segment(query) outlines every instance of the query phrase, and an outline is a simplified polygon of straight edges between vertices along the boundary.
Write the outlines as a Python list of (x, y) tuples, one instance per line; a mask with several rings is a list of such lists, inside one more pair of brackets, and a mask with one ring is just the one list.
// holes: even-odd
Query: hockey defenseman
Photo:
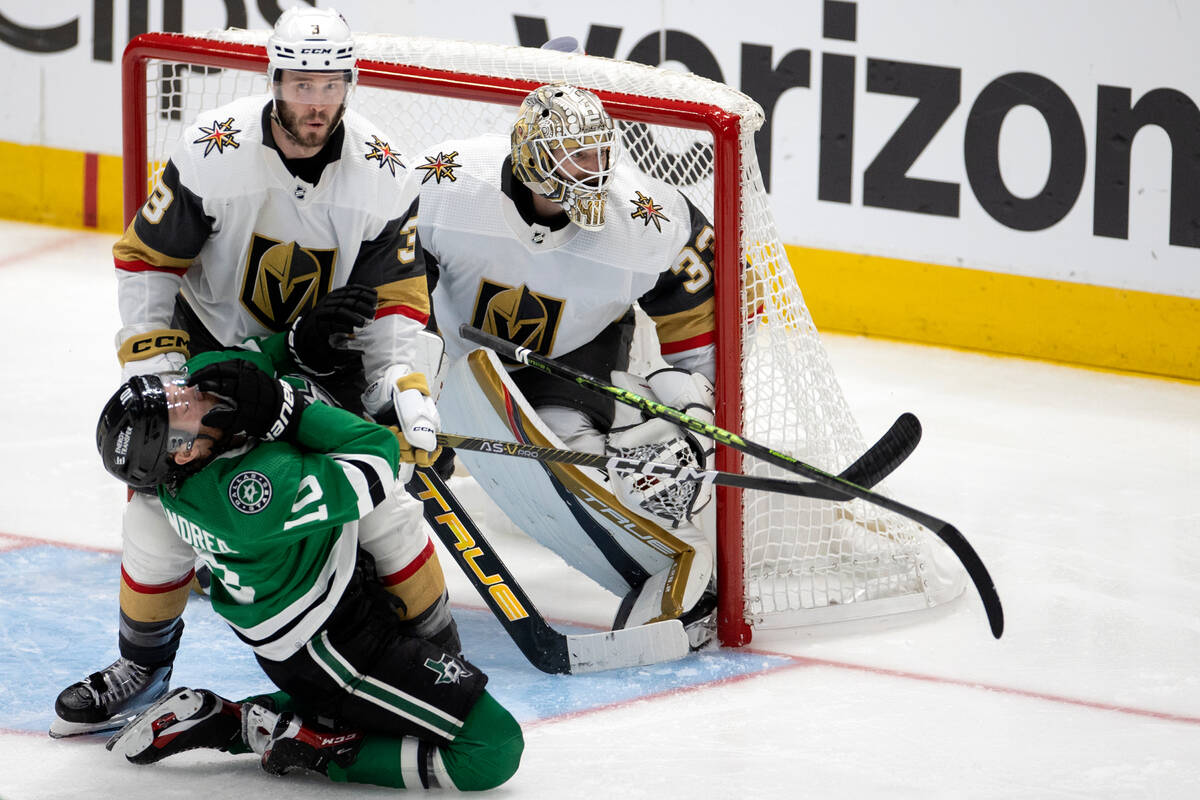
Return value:
[[(346, 335), (345, 321), (361, 311), (361, 295), (336, 296), (319, 305), (332, 289), (353, 283), (375, 288), (372, 322), (356, 334), (354, 349), (329, 352), (306, 368), (343, 406), (395, 422), (429, 459), (436, 455), (438, 418), (423, 375), (436, 371), (442, 342), (423, 332), (430, 310), (423, 261), (413, 225), (417, 192), (387, 133), (347, 107), (356, 83), (354, 44), (346, 22), (335, 10), (298, 7), (281, 14), (268, 41), (270, 94), (245, 98), (199, 115), (169, 160), (154, 191), (114, 248), (121, 327), (116, 340), (124, 378), (178, 368), (190, 353), (239, 344), (245, 337), (292, 329), (301, 320), (310, 336)], [(52, 737), (114, 728), (167, 690), (193, 573), (194, 555), (172, 532), (155, 496), (138, 493), (127, 506), (123, 519), (118, 660), (59, 694)], [(397, 601), (398, 611), (420, 634), (458, 640), (445, 593), (444, 578), (418, 504), (397, 492), (362, 522), (360, 537)]]
[(189, 379), (176, 372), (133, 376), (110, 398), (98, 422), (96, 439), (106, 470), (140, 491), (154, 490), (177, 537), (212, 568), (212, 607), (253, 650), (262, 669), (281, 692), (235, 704), (207, 689), (180, 688), (157, 701), (108, 742), (108, 748), (136, 764), (150, 764), (191, 748), (258, 754), (263, 770), (276, 775), (298, 768), (320, 772), (332, 779), (402, 788), (492, 789), (506, 781), (517, 769), (524, 743), (519, 724), (485, 689), (488, 676), (453, 650), (412, 633), (396, 616), (390, 594), (372, 577), (373, 561), (357, 548), (360, 519), (407, 479), (417, 450), (398, 427), (387, 428), (323, 403), (308, 403), (299, 388), (274, 376), (274, 367), (288, 360), (281, 333), (264, 341), (260, 352), (207, 352), (188, 361)]
[[(637, 170), (619, 157), (619, 134), (596, 94), (570, 85), (545, 85), (525, 97), (508, 136), (494, 135), (443, 143), (423, 154), (419, 226), (437, 325), (445, 340), (449, 364), (437, 406), (445, 427), (504, 439), (707, 467), (713, 444), (662, 420), (649, 420), (559, 379), (529, 368), (508, 371), (491, 351), (477, 350), (458, 336), (463, 322), (616, 383), (710, 421), (713, 417), (714, 335), (712, 261), (713, 229), (702, 212), (674, 188)], [(694, 647), (712, 638), (713, 547), (695, 523), (711, 492), (689, 482), (617, 474), (460, 452), (472, 475), (514, 524), (621, 598), (614, 629), (670, 618), (683, 619)], [(628, 373), (634, 302), (655, 322), (664, 367), (643, 377)]]

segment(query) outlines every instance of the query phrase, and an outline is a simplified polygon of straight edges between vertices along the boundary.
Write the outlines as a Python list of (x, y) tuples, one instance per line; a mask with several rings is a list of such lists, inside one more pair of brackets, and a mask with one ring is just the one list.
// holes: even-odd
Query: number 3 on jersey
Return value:
[(148, 198), (141, 211), (142, 216), (151, 224), (157, 224), (161, 219), (173, 201), (174, 195), (166, 185), (160, 182), (156, 187), (152, 195)]
[(672, 272), (677, 274), (683, 271), (691, 278), (682, 284), (688, 292), (693, 294), (707, 286), (711, 280), (711, 268), (708, 261), (700, 254), (710, 250), (714, 237), (712, 226), (705, 225), (696, 238), (694, 243), (695, 247), (685, 247), (681, 250), (672, 267)]

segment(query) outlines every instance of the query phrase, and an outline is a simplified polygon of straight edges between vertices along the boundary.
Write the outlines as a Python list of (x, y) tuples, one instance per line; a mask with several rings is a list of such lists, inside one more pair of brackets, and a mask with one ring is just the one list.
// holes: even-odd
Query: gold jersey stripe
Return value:
[(430, 313), (430, 303), (426, 278), (424, 274), (384, 284), (376, 287), (378, 295), (378, 304), (381, 309), (396, 306), (406, 306), (426, 315)]
[(131, 222), (124, 234), (113, 247), (113, 255), (116, 260), (128, 262), (133, 261), (139, 261), (155, 267), (162, 267), (175, 270), (186, 269), (192, 264), (192, 258), (175, 258), (164, 254), (152, 248), (140, 239)]
[(710, 298), (699, 305), (679, 312), (651, 317), (656, 322), (658, 338), (663, 345), (690, 340), (714, 332), (714, 320), (715, 300)]

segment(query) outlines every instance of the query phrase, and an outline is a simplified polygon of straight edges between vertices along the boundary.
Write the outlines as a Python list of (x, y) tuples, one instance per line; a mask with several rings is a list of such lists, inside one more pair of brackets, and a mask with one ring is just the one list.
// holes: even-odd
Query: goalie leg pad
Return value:
[(703, 533), (694, 527), (687, 524), (675, 532), (690, 546), (680, 559), (669, 567), (650, 576), (642, 585), (631, 590), (623, 599), (613, 624), (614, 629), (646, 624), (660, 620), (679, 617), (690, 620), (709, 588), (713, 577), (714, 563), (712, 552)]
[[(473, 477), (513, 525), (562, 557), (565, 561), (619, 597), (674, 562), (686, 548), (682, 542), (658, 522), (626, 509), (612, 492), (600, 471), (566, 465), (549, 465), (525, 459), (507, 458), (490, 453), (458, 452)], [(476, 350), (450, 367), (440, 406), (448, 430), (465, 430), (502, 441), (527, 441), (539, 445), (562, 447), (562, 442), (533, 409), (491, 351)]]

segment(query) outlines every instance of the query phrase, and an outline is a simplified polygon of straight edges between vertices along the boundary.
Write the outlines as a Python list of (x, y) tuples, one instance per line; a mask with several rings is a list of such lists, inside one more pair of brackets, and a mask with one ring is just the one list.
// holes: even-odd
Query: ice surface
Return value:
[[(521, 771), (494, 795), (501, 797), (682, 798), (1200, 798), (1200, 510), (1200, 385), (849, 337), (825, 336), (835, 368), (868, 440), (879, 434), (902, 410), (917, 412), (926, 431), (920, 448), (888, 482), (895, 497), (954, 523), (975, 546), (991, 571), (1006, 609), (1006, 633), (995, 642), (973, 589), (945, 608), (886, 619), (759, 634), (750, 650), (712, 654), (626, 675), (547, 677), (525, 666), (444, 556), (468, 646), (492, 677), (493, 691), (524, 721), (527, 745)], [(148, 769), (129, 766), (104, 750), (102, 736), (53, 741), (43, 734), (57, 689), (115, 657), (116, 567), (123, 491), (102, 473), (91, 442), (96, 414), (118, 379), (112, 337), (117, 325), (109, 236), (0, 221), (0, 375), (0, 626), (0, 797), (4, 800), (93, 797), (151, 800), (209, 795), (264, 798), (373, 797), (387, 790), (331, 784), (315, 776), (266, 777), (251, 758), (192, 752)], [(616, 599), (587, 585), (535, 546), (506, 534), (496, 542), (537, 603), (554, 619), (595, 626), (611, 618)], [(212, 682), (231, 694), (257, 687), (253, 664), (200, 601), (191, 603), (177, 681)]]

